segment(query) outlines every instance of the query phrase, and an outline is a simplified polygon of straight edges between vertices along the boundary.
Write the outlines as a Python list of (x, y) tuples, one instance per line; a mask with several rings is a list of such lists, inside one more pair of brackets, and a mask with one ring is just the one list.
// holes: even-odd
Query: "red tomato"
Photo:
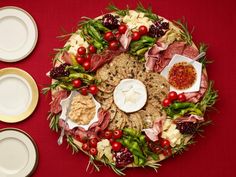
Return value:
[(88, 93), (87, 89), (88, 88), (84, 87), (80, 89), (80, 93), (83, 95), (87, 95)]
[(156, 148), (155, 146), (155, 153), (158, 154), (162, 152), (162, 149), (161, 148), (157, 146)]
[(113, 141), (112, 146), (113, 151), (119, 151), (121, 149), (122, 145), (120, 142), (114, 142)]
[(84, 63), (85, 59), (84, 57), (80, 56), (79, 55), (76, 59), (79, 64), (82, 65)]
[(164, 148), (170, 147), (170, 143), (169, 140), (165, 139), (162, 139), (160, 145), (161, 143), (161, 147)]
[(122, 137), (123, 133), (122, 130), (118, 130), (120, 129), (116, 130), (113, 132), (113, 137), (114, 139), (118, 139)]
[(95, 154), (96, 156), (98, 152), (96, 148), (91, 148), (89, 151), (91, 155), (95, 156)]
[(177, 97), (178, 101), (183, 102), (187, 101), (186, 100), (186, 95), (185, 97), (184, 93), (180, 93), (182, 94), (178, 94), (178, 99)]
[(175, 101), (178, 97), (177, 93), (175, 91), (171, 91), (170, 93), (169, 91), (168, 98), (169, 99), (172, 101)]
[(118, 30), (120, 34), (124, 34), (126, 32), (127, 28), (128, 27), (124, 24), (121, 24), (118, 28)]
[(169, 146), (169, 148), (163, 150), (162, 153), (165, 155), (163, 156), (168, 156), (172, 155), (172, 150)]
[(112, 50), (118, 50), (119, 46), (119, 42), (115, 40), (113, 42), (112, 40), (109, 44), (109, 49)]
[(110, 139), (109, 140), (110, 144), (112, 144), (116, 141), (112, 138)]
[(89, 91), (92, 95), (96, 95), (98, 91), (98, 89), (96, 85), (90, 85), (88, 89), (89, 89)]
[(77, 88), (81, 87), (82, 83), (83, 82), (79, 79), (74, 80), (72, 81), (73, 87)]
[(89, 144), (88, 143), (84, 143), (82, 146), (82, 149), (85, 151), (89, 151), (90, 149)]
[(165, 108), (166, 107), (170, 106), (171, 103), (170, 99), (167, 98), (163, 100), (162, 104)]
[(90, 61), (91, 59), (91, 54), (87, 54), (85, 57), (85, 61), (86, 60)]
[(97, 50), (95, 46), (91, 45), (89, 47), (89, 52), (92, 53), (96, 53)]
[(74, 137), (77, 138), (75, 139), (82, 143), (86, 143), (87, 142), (87, 138), (86, 137), (82, 138), (79, 136)]
[(86, 53), (86, 48), (84, 47), (80, 47), (77, 49), (77, 53), (80, 55), (85, 55)]
[(143, 25), (139, 27), (139, 31), (140, 35), (144, 35), (147, 34), (148, 30), (146, 26)]
[(139, 32), (136, 31), (132, 33), (132, 40), (135, 41), (139, 40), (141, 36)]
[(90, 62), (89, 61), (85, 61), (82, 65), (87, 72), (90, 68)]
[(107, 129), (104, 133), (104, 138), (109, 139), (111, 139), (113, 134), (112, 135), (112, 131), (108, 130)]
[(116, 39), (119, 39), (121, 36), (121, 34), (118, 30), (115, 34)]
[(96, 148), (97, 146), (98, 141), (97, 138), (93, 138), (89, 140), (89, 145), (92, 147)]
[(114, 34), (110, 31), (106, 32), (104, 35), (104, 39), (109, 42), (110, 40), (111, 42), (114, 38)]

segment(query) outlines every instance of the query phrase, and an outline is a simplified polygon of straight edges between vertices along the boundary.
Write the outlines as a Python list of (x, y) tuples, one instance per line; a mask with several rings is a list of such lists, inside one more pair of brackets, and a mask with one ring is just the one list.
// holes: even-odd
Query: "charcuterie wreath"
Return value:
[(202, 127), (210, 122), (206, 117), (205, 113), (214, 105), (218, 96), (217, 91), (213, 89), (213, 82), (208, 80), (206, 66), (209, 62), (206, 57), (206, 44), (195, 45), (186, 24), (182, 21), (176, 21), (172, 22), (152, 12), (151, 8), (146, 9), (139, 3), (135, 10), (121, 10), (111, 4), (108, 8), (111, 12), (92, 19), (84, 17), (77, 30), (71, 34), (63, 48), (58, 50), (53, 61), (53, 67), (48, 74), (52, 81), (51, 85), (42, 91), (46, 92), (51, 90), (52, 96), (51, 107), (49, 116), (51, 129), (57, 132), (60, 130), (58, 144), (62, 144), (64, 136), (74, 152), (82, 151), (90, 157), (89, 165), (93, 165), (94, 169), (99, 170), (97, 163), (107, 165), (119, 175), (124, 175), (124, 169), (131, 167), (150, 167), (156, 169), (160, 166), (159, 162), (176, 154), (182, 153), (193, 142), (193, 138), (202, 131)]

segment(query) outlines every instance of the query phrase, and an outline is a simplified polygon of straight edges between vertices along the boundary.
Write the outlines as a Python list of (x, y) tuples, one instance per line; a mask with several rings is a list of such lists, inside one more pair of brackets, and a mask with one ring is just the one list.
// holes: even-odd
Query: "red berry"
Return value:
[(83, 95), (87, 95), (88, 94), (87, 89), (88, 88), (84, 87), (80, 89), (80, 93)]
[(171, 103), (170, 99), (167, 98), (163, 100), (162, 104), (165, 108), (166, 107), (170, 106)]
[(169, 146), (169, 148), (163, 150), (162, 153), (165, 155), (163, 156), (168, 156), (172, 155), (172, 150)]
[(98, 91), (98, 89), (96, 85), (90, 85), (88, 89), (89, 89), (89, 91), (92, 95), (96, 95)]
[(97, 155), (98, 152), (96, 148), (91, 148), (89, 152), (90, 152), (90, 154), (94, 156)]
[(121, 36), (121, 34), (118, 30), (115, 34), (116, 39), (119, 39)]
[(87, 54), (85, 57), (85, 60), (90, 61), (91, 59), (91, 54)]
[(112, 146), (113, 151), (119, 151), (121, 149), (122, 145), (120, 142), (114, 142), (113, 141)]
[(82, 149), (85, 151), (89, 151), (90, 149), (89, 144), (88, 143), (84, 143), (82, 146)]
[(89, 140), (89, 145), (92, 147), (96, 148), (97, 146), (98, 141), (97, 138), (93, 138)]
[(175, 101), (178, 97), (177, 93), (175, 91), (171, 91), (170, 93), (169, 91), (168, 98), (169, 99), (172, 101)]
[(118, 30), (120, 34), (124, 34), (126, 32), (127, 28), (128, 27), (124, 24), (121, 24), (118, 28)]
[(160, 145), (161, 143), (161, 147), (164, 148), (170, 147), (170, 143), (169, 140), (165, 139), (162, 139)]
[(118, 139), (122, 137), (123, 133), (122, 130), (118, 130), (120, 129), (116, 130), (113, 132), (113, 137), (114, 139)]
[(89, 47), (89, 52), (92, 53), (96, 53), (97, 50), (95, 46), (91, 45)]
[(132, 33), (132, 40), (135, 41), (139, 40), (140, 38), (141, 37), (139, 32), (136, 31)]
[(140, 35), (144, 35), (147, 34), (148, 30), (146, 26), (143, 25), (139, 27), (139, 31)]
[(73, 87), (77, 88), (81, 87), (82, 83), (83, 82), (79, 79), (74, 80), (72, 81)]
[(110, 40), (111, 42), (114, 38), (114, 34), (110, 31), (106, 32), (104, 35), (104, 39), (109, 42)]
[(180, 93), (182, 94), (178, 94), (178, 96), (177, 100), (181, 102), (185, 102), (186, 100), (186, 95), (185, 97), (184, 93)]
[(84, 63), (85, 59), (84, 57), (80, 56), (79, 55), (76, 59), (79, 64), (82, 65)]
[(80, 47), (77, 49), (77, 53), (80, 55), (85, 55), (86, 53), (86, 48), (84, 47)]
[(118, 50), (119, 48), (119, 42), (115, 40), (116, 41), (111, 41), (109, 44), (109, 49), (112, 50)]
[(90, 68), (90, 62), (89, 61), (85, 61), (82, 65), (87, 72)]
[(108, 130), (107, 129), (104, 133), (104, 138), (109, 139), (111, 139), (113, 134), (112, 135), (112, 131)]

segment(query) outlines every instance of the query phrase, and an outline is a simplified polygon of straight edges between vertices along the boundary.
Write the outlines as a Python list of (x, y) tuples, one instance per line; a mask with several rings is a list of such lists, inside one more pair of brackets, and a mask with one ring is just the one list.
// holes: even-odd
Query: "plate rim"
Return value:
[(36, 170), (38, 166), (39, 162), (39, 150), (37, 145), (35, 141), (29, 134), (22, 130), (17, 128), (10, 127), (8, 128), (4, 128), (0, 129), (0, 133), (7, 131), (15, 131), (20, 133), (26, 136), (31, 142), (34, 148), (36, 157), (33, 168), (30, 171), (26, 176), (27, 177), (31, 176)]
[(39, 98), (39, 94), (38, 87), (35, 80), (33, 78), (29, 73), (21, 69), (13, 67), (9, 67), (1, 69), (0, 70), (0, 77), (4, 75), (10, 74), (14, 74), (20, 76), (18, 77), (24, 78), (29, 85), (32, 92), (32, 99), (30, 104), (26, 110), (26, 111), (17, 115), (1, 115), (0, 113), (0, 121), (2, 121), (8, 123), (14, 123), (22, 121), (29, 117), (34, 111), (36, 109)]
[(3, 6), (5, 7), (0, 7), (0, 10), (9, 9), (13, 9), (18, 10), (22, 12), (27, 15), (30, 19), (35, 29), (35, 35), (34, 42), (31, 48), (27, 53), (20, 57), (15, 57), (17, 58), (13, 60), (3, 59), (5, 58), (0, 58), (0, 61), (11, 63), (19, 61), (24, 59), (32, 53), (36, 46), (38, 39), (39, 34), (38, 33), (38, 29), (37, 24), (33, 17), (32, 17), (30, 13), (29, 13), (25, 10), (19, 7), (15, 6)]

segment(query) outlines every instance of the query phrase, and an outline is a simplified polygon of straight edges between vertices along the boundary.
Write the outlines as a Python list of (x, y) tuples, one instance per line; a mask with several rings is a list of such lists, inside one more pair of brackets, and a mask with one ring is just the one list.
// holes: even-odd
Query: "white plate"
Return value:
[(13, 129), (9, 128), (11, 129), (6, 129), (0, 130), (0, 176), (3, 177), (24, 177), (29, 175), (33, 173), (37, 166), (38, 158), (38, 151), (36, 145), (30, 136), (24, 132), (20, 130), (16, 129)]
[(38, 91), (36, 83), (30, 75), (24, 71), (16, 68), (6, 68), (0, 70), (0, 120), (1, 120), (5, 122), (18, 122), (25, 119), (26, 118), (32, 113), (35, 108), (37, 104), (38, 98)]
[(169, 73), (170, 69), (177, 63), (182, 62), (192, 63), (190, 64), (195, 68), (197, 76), (196, 80), (192, 86), (190, 88), (179, 90), (171, 86), (170, 87), (170, 91), (176, 91), (179, 95), (179, 93), (188, 92), (194, 92), (199, 91), (200, 87), (201, 76), (202, 72), (202, 64), (198, 62), (187, 57), (181, 55), (175, 54), (172, 58), (170, 62), (163, 70), (160, 74), (166, 78), (168, 80)]
[(0, 8), (0, 61), (11, 62), (15, 62), (25, 58), (26, 57), (31, 53), (35, 46), (38, 38), (38, 32), (36, 24), (34, 20), (31, 15), (24, 10), (17, 7), (8, 6), (6, 7)]

